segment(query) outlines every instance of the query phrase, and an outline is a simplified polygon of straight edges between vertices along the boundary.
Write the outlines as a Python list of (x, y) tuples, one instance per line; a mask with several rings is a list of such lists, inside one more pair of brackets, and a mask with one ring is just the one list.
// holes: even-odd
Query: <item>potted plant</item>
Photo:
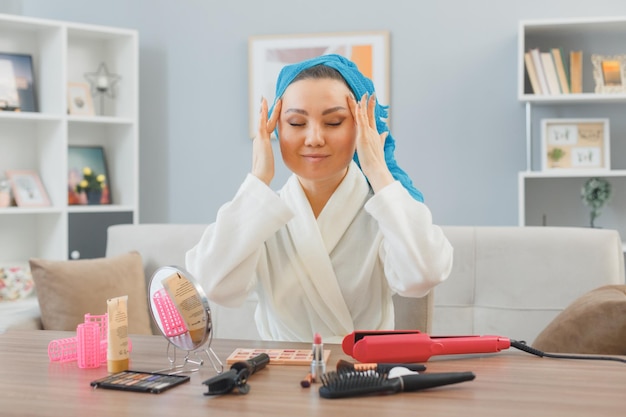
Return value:
[(584, 204), (591, 207), (590, 218), (590, 227), (595, 228), (595, 221), (601, 213), (601, 209), (607, 204), (611, 196), (611, 184), (606, 179), (594, 177), (587, 180), (581, 190), (581, 197)]
[(100, 204), (101, 202), (103, 189), (105, 188), (105, 183), (106, 179), (104, 174), (97, 174), (89, 167), (84, 167), (82, 172), (83, 176), (82, 180), (76, 185), (76, 192), (80, 195), (86, 197), (86, 204)]

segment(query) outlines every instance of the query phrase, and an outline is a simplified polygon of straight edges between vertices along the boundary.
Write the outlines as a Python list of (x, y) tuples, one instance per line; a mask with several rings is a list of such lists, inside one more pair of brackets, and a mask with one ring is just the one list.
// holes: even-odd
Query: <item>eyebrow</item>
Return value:
[[(346, 107), (342, 106), (337, 106), (324, 110), (321, 115), (326, 115), (338, 111), (342, 110), (346, 110)], [(285, 113), (295, 113), (304, 115), (308, 115), (308, 112), (304, 110), (295, 108), (290, 108), (286, 110), (285, 109)]]

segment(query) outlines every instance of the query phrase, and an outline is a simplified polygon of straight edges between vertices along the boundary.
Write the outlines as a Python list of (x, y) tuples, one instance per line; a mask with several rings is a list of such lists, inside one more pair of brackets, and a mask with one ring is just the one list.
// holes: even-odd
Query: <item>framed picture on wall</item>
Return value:
[(82, 146), (70, 145), (68, 148), (68, 205), (88, 205), (111, 204), (111, 192), (107, 167), (104, 149), (102, 146)]
[(610, 162), (609, 119), (541, 119), (541, 134), (542, 170), (579, 170), (583, 169), (610, 170)]
[(250, 137), (254, 137), (258, 128), (258, 118), (260, 105), (262, 97), (266, 99), (270, 107), (275, 99), (275, 85), (279, 72), (284, 66), (326, 54), (339, 54), (353, 61), (364, 75), (371, 79), (375, 87), (378, 101), (385, 106), (390, 103), (389, 92), (389, 31), (375, 31), (373, 32), (361, 32), (256, 36), (249, 38), (249, 115)]
[(18, 207), (31, 207), (50, 206), (50, 201), (46, 191), (37, 172), (32, 170), (8, 170), (6, 173), (8, 179), (11, 185), (11, 188), (15, 202)]
[(12, 111), (37, 112), (38, 108), (36, 99), (32, 56), (24, 54), (0, 53), (0, 111)]

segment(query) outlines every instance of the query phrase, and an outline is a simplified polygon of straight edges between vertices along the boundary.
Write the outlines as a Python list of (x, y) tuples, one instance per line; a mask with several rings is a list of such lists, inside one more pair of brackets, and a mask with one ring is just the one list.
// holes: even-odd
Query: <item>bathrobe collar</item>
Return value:
[(329, 256), (366, 201), (369, 193), (369, 186), (357, 164), (352, 161), (345, 178), (331, 197), (316, 220), (309, 203), (297, 177), (293, 174), (285, 185), (285, 192), (281, 192), (281, 198), (298, 214), (286, 225), (297, 252), (304, 267), (307, 271), (307, 275), (300, 278), (302, 286), (306, 289), (306, 293), (319, 316), (335, 334), (348, 334), (354, 331), (352, 317), (342, 294)]

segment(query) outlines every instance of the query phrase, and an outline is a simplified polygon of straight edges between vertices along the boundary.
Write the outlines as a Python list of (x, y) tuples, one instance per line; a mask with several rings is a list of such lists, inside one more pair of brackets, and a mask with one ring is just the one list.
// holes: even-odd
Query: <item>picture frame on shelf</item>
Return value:
[(351, 32), (253, 36), (249, 38), (249, 115), (250, 137), (255, 137), (258, 129), (258, 118), (261, 99), (265, 98), (271, 108), (275, 98), (275, 89), (276, 81), (280, 71), (284, 66), (326, 54), (338, 54), (352, 60), (364, 75), (371, 79), (375, 87), (377, 98), (381, 104), (386, 105), (390, 104), (389, 71), (389, 31), (372, 31), (370, 32)]
[(89, 84), (85, 82), (68, 82), (68, 114), (73, 115), (90, 116), (94, 116), (94, 106)]
[(587, 169), (600, 170), (610, 170), (610, 134), (608, 118), (596, 118), (568, 119), (559, 118), (555, 119), (541, 119), (541, 158), (543, 171), (562, 170), (583, 170)]
[(593, 73), (595, 84), (595, 93), (599, 94), (626, 93), (626, 55), (615, 55), (609, 56), (605, 55), (593, 54), (591, 58), (593, 66)]
[(68, 205), (90, 205), (111, 204), (111, 190), (104, 148), (101, 146), (68, 145)]
[(0, 111), (29, 112), (38, 112), (38, 107), (35, 91), (35, 86), (32, 56), (27, 54), (4, 53), (0, 51)]
[(50, 200), (41, 180), (38, 173), (33, 170), (7, 170), (6, 175), (11, 185), (11, 189), (15, 202), (18, 207), (43, 207), (50, 206)]

